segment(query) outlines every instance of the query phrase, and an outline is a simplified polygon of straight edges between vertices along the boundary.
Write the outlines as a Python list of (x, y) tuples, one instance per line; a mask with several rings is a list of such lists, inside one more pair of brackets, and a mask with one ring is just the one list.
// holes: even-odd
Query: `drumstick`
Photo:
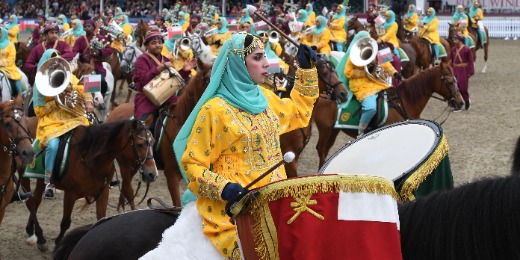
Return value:
[[(267, 23), (270, 27), (276, 31), (282, 36), (292, 43), (293, 44), (298, 48), (299, 47), (299, 43), (298, 43), (279, 29), (278, 27), (274, 25), (267, 19), (257, 11), (257, 8), (252, 5), (247, 5), (247, 11), (248, 9), (249, 13), (253, 13), (262, 20)], [(254, 26), (254, 25), (255, 24), (251, 25)]]
[(283, 160), (280, 161), (274, 165), (267, 171), (254, 180), (246, 186), (245, 185), (244, 189), (247, 190), (256, 183), (267, 176), (269, 174), (284, 163), (288, 163), (292, 162), (295, 158), (295, 155), (291, 150), (283, 155)]

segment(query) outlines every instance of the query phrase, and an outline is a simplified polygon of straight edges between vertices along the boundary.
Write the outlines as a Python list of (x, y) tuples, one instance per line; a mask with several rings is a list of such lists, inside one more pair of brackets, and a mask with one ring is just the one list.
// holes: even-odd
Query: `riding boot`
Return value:
[(23, 202), (27, 201), (28, 199), (32, 197), (32, 192), (19, 192), (19, 191), (14, 193), (11, 199), (11, 203), (14, 202), (18, 201)]
[(45, 173), (45, 177), (44, 181), (46, 185), (45, 191), (44, 194), (44, 198), (49, 199), (54, 198), (54, 184), (50, 182), (52, 174), (52, 172), (50, 171), (46, 171)]
[(367, 127), (367, 125), (365, 124), (359, 124), (358, 134), (357, 138), (361, 137), (364, 133)]

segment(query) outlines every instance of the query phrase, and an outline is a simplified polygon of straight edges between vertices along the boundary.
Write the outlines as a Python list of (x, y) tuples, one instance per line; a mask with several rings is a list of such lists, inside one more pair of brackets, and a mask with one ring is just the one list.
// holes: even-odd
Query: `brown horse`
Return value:
[(24, 115), (21, 107), (22, 103), (21, 97), (18, 97), (16, 101), (7, 101), (0, 104), (0, 190), (0, 225), (3, 219), (7, 205), (9, 204), (15, 191), (12, 168), (12, 164), (14, 156), (26, 163), (30, 163), (34, 159), (35, 153), (31, 143), (31, 139), (27, 133), (28, 123), (27, 119)]
[[(405, 42), (409, 42), (415, 50), (417, 54), (416, 64), (419, 68), (423, 70), (428, 68), (435, 63), (433, 58), (432, 60), (432, 51), (435, 51), (430, 48), (430, 44), (427, 40), (414, 35), (408, 34)], [(449, 42), (444, 38), (440, 36), (440, 42), (447, 52), (447, 56), (440, 59), (443, 62), (448, 62), (450, 58), (450, 52), (451, 48)]]
[[(477, 57), (476, 54), (479, 49), (482, 49), (480, 39), (477, 35), (478, 35), (477, 29), (472, 27), (471, 25), (471, 21), (470, 21), (470, 25), (468, 25), (468, 29), (469, 35), (472, 39), (475, 44), (475, 47), (471, 49), (475, 62)], [(484, 45), (484, 66), (481, 72), (486, 74), (487, 66), (488, 50), (490, 41), (487, 27), (485, 27), (485, 33), (487, 38), (487, 42)], [(450, 46), (453, 46), (452, 38), (456, 33), (457, 35), (457, 27), (453, 24), (449, 23), (448, 40), (450, 44)]]
[(139, 20), (134, 32), (136, 44), (137, 47), (142, 47), (146, 33), (149, 29), (149, 24), (141, 19)]
[[(153, 181), (157, 176), (157, 170), (152, 155), (153, 139), (145, 124), (138, 120), (126, 120), (111, 123), (88, 126), (78, 126), (74, 131), (69, 143), (70, 149), (67, 164), (63, 171), (63, 175), (55, 178), (55, 187), (64, 191), (64, 204), (63, 215), (60, 226), (60, 233), (56, 239), (56, 244), (62, 238), (66, 230), (70, 227), (72, 210), (76, 201), (81, 198), (85, 198), (88, 204), (96, 202), (96, 214), (98, 219), (105, 217), (109, 191), (108, 186), (115, 170), (113, 162), (117, 158), (126, 164), (143, 172), (147, 181)], [(47, 251), (46, 240), (37, 218), (37, 211), (41, 201), (45, 185), (42, 179), (38, 179), (32, 198), (27, 201), (27, 206), (30, 212), (30, 216), (26, 227), (26, 231), (30, 237), (27, 242), (32, 245), (37, 239), (38, 249), (42, 251)], [(26, 190), (30, 190), (30, 179), (23, 179), (22, 185)]]
[[(410, 44), (400, 41), (400, 46), (407, 55), (410, 61), (402, 63), (402, 69), (401, 73), (405, 79), (411, 77), (418, 72), (416, 65), (417, 58), (417, 54), (414, 48)], [(365, 26), (359, 21), (357, 15), (347, 22), (347, 26), (348, 30), (354, 30), (356, 33), (362, 30), (366, 30)], [(378, 40), (378, 36), (373, 25), (369, 28), (371, 37)], [(346, 46), (350, 45), (352, 39), (350, 36)]]
[[(129, 85), (132, 83), (133, 79), (132, 80), (133, 74), (133, 70), (129, 71), (124, 71), (121, 67), (120, 60), (117, 49), (112, 48), (113, 52), (108, 62), (110, 65), (114, 79), (114, 86), (113, 93), (111, 97), (112, 108), (116, 108), (119, 104), (115, 101), (118, 91), (123, 91), (123, 86), (125, 82)], [(127, 103), (129, 102), (133, 91), (129, 88), (127, 88), (127, 97), (125, 101)], [(120, 80), (119, 88), (117, 85), (117, 82)]]
[[(408, 119), (418, 119), (433, 93), (441, 95), (447, 103), (455, 108), (460, 108), (465, 104), (459, 92), (453, 73), (452, 68), (446, 63), (441, 63), (441, 65), (422, 71), (410, 78), (405, 80), (395, 88), (388, 89), (388, 118), (385, 125)], [(338, 134), (341, 130), (354, 139), (357, 135), (357, 131), (352, 131), (334, 128), (337, 117), (338, 109), (336, 103), (320, 99), (314, 110), (315, 115), (314, 119), (319, 132), (319, 139), (316, 147), (320, 160), (319, 167), (323, 165), (330, 149), (333, 145)]]

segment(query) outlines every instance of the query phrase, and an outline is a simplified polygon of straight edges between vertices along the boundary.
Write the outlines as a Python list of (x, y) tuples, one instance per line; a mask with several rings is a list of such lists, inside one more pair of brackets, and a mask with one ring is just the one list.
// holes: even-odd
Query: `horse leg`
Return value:
[(488, 51), (489, 43), (490, 39), (489, 41), (489, 36), (487, 36), (487, 29), (486, 31), (487, 41), (484, 46), (484, 66), (481, 72), (482, 73), (486, 73), (487, 67)]
[[(46, 240), (44, 236), (43, 231), (39, 223), (37, 216), (37, 212), (42, 200), (42, 197), (45, 186), (43, 179), (38, 179), (36, 182), (36, 186), (34, 190), (33, 195), (27, 202), (26, 200), (26, 205), (30, 213), (29, 219), (26, 227), (26, 231), (29, 237), (25, 242), (29, 245), (34, 245), (36, 242), (38, 248), (41, 252), (45, 252), (49, 249), (46, 244)], [(30, 179), (26, 178), (22, 178), (22, 187), (30, 192)]]
[(181, 206), (180, 183), (180, 181), (182, 177), (179, 170), (174, 167), (171, 162), (177, 163), (176, 162), (176, 160), (168, 160), (169, 162), (165, 162), (165, 165), (164, 172), (167, 182), (168, 189), (170, 193), (173, 205), (176, 206)]
[[(109, 189), (109, 183), (106, 183), (102, 192), (96, 201), (96, 214), (97, 220), (98, 220), (106, 216), (106, 212), (108, 203)], [(112, 180), (113, 174), (108, 178), (108, 180)]]
[[(127, 86), (127, 97), (125, 102), (128, 103), (130, 102), (130, 97), (131, 99), (132, 93), (133, 91), (129, 88)], [(129, 86), (132, 82), (132, 78), (131, 77), (127, 77), (127, 83)]]
[(135, 210), (134, 191), (132, 185), (132, 179), (133, 175), (130, 173), (130, 169), (128, 167), (124, 166), (120, 166), (120, 172), (122, 181), (122, 185), (120, 199), (118, 207), (118, 212), (121, 208), (124, 212), (124, 209), (126, 201), (128, 201), (132, 210)]
[(71, 223), (71, 217), (73, 208), (78, 197), (77, 195), (67, 191), (65, 191), (64, 196), (64, 206), (62, 219), (60, 225), (60, 232), (58, 236), (55, 240), (55, 245), (59, 244), (65, 233), (70, 227)]

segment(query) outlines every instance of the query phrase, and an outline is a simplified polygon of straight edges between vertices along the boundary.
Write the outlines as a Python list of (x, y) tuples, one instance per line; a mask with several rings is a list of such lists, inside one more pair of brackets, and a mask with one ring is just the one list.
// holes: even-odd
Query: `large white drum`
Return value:
[[(448, 150), (448, 144), (441, 128), (437, 123), (425, 120), (408, 120), (383, 127), (350, 142), (334, 154), (324, 165), (319, 172), (323, 174), (363, 174), (384, 177), (394, 181), (397, 190), (403, 200), (411, 200), (415, 198), (414, 193), (426, 179), (430, 178), (433, 183), (429, 183), (426, 193), (439, 189), (449, 189), (453, 187), (453, 182), (449, 165)], [(431, 176), (439, 165), (442, 166), (440, 170), (440, 176)]]

